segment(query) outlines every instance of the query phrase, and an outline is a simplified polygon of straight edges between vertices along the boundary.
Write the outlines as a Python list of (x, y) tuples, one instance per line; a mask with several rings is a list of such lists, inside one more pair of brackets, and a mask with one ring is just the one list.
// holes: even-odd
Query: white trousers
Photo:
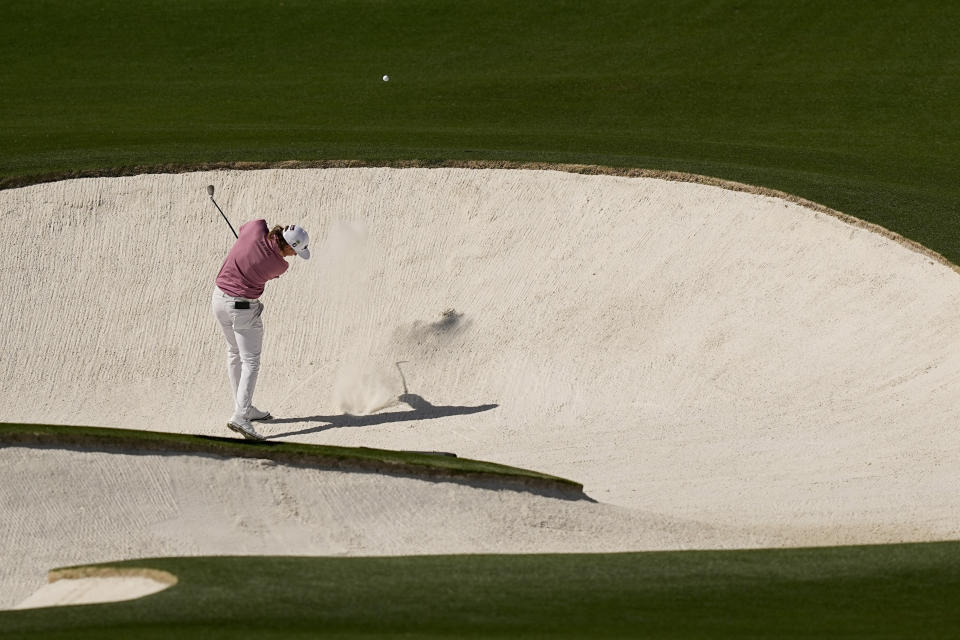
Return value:
[[(253, 405), (253, 397), (259, 372), (264, 328), (261, 316), (264, 306), (257, 300), (229, 296), (214, 286), (212, 297), (212, 309), (227, 342), (227, 367), (228, 375), (234, 394), (234, 418), (246, 418)], [(237, 302), (249, 304), (249, 309), (239, 309), (235, 306)]]

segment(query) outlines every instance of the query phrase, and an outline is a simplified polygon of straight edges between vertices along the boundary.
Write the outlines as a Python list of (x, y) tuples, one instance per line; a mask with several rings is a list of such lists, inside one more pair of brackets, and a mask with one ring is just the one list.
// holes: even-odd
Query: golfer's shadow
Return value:
[(334, 416), (320, 415), (305, 417), (271, 419), (265, 424), (279, 424), (305, 422), (324, 422), (320, 426), (268, 436), (269, 439), (273, 439), (319, 432), (335, 428), (350, 427), (363, 427), (396, 422), (425, 420), (452, 416), (473, 414), (490, 410), (500, 406), (496, 404), (489, 404), (471, 407), (459, 406), (441, 406), (433, 405), (417, 394), (403, 393), (397, 399), (410, 406), (412, 410), (383, 413), (364, 416), (355, 416), (348, 413)]

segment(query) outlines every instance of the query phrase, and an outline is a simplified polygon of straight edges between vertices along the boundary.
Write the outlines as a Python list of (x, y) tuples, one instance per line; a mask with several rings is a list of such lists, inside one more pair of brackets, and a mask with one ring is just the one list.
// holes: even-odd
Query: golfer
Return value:
[(304, 259), (310, 259), (309, 237), (306, 231), (298, 225), (276, 226), (269, 231), (265, 220), (257, 219), (240, 226), (238, 238), (228, 254), (218, 274), (212, 297), (212, 309), (227, 342), (227, 370), (234, 396), (234, 412), (226, 426), (248, 439), (263, 440), (250, 421), (270, 419), (271, 413), (254, 408), (253, 397), (259, 371), (262, 342), (264, 330), (262, 319), (263, 305), (259, 300), (264, 290), (266, 282), (285, 273), (289, 266), (285, 258), (297, 255)]

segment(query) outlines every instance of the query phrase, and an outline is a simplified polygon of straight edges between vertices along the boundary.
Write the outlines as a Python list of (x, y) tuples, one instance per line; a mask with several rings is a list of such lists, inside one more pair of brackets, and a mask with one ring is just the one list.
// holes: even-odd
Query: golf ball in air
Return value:
[(389, 81), (389, 75), (383, 75), (382, 79), (383, 79), (384, 83), (385, 82)]

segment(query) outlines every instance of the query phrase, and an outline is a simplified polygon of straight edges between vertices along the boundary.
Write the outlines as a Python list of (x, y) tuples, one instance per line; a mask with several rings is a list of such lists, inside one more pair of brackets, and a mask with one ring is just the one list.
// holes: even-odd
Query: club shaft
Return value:
[(216, 202), (212, 196), (209, 197), (218, 210), (230, 229), (233, 233), (236, 239), (238, 235), (225, 215), (222, 210)]

